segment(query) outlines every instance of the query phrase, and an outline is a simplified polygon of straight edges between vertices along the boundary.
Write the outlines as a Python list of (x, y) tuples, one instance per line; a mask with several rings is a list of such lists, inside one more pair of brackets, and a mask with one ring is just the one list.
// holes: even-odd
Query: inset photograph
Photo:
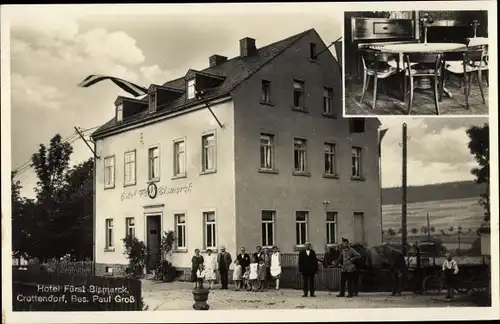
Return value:
[(489, 80), (488, 75), (488, 19), (487, 10), (481, 11), (378, 11), (344, 12), (344, 33), (345, 99), (344, 116), (377, 115), (488, 115)]

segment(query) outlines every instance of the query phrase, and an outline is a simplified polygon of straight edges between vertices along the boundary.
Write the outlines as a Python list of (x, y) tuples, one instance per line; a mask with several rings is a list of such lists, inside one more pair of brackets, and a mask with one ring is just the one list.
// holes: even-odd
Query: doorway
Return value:
[(358, 213), (354, 213), (354, 241), (363, 244), (365, 244), (365, 230), (364, 217), (364, 213), (362, 213), (356, 212)]
[(148, 215), (146, 218), (146, 228), (147, 234), (146, 245), (150, 252), (146, 266), (148, 273), (152, 270), (157, 268), (161, 260), (161, 251), (160, 247), (161, 243), (161, 215)]

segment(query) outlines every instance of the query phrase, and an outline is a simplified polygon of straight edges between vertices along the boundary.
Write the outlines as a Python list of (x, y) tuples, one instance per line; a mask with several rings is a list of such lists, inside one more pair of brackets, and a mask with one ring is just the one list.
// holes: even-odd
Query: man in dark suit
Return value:
[(218, 264), (218, 268), (221, 280), (221, 290), (227, 290), (228, 288), (228, 275), (230, 266), (232, 262), (232, 258), (230, 254), (231, 253), (226, 252), (225, 246), (221, 246), (220, 251), (220, 252), (217, 259)]
[[(244, 273), (245, 272), (247, 267), (249, 267), (251, 261), (248, 253), (246, 253), (246, 251), (245, 247), (241, 247), (240, 252), (237, 256), (237, 259), (242, 268), (242, 272)], [(242, 289), (244, 285), (243, 279), (240, 283), (240, 287), (238, 288)]]
[(318, 271), (318, 260), (315, 252), (311, 247), (310, 242), (305, 242), (305, 249), (301, 250), (299, 253), (298, 261), (299, 265), (299, 271), (303, 277), (303, 297), (307, 297), (309, 292), (310, 297), (315, 297), (315, 275)]

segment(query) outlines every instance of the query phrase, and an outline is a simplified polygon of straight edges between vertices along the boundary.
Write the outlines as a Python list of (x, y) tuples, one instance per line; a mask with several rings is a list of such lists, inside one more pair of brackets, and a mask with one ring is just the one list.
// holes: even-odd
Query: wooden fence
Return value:
[(115, 277), (102, 277), (83, 275), (67, 274), (43, 271), (38, 268), (33, 268), (22, 270), (17, 269), (12, 272), (13, 290), (13, 311), (131, 311), (143, 309), (143, 305), (140, 280)]

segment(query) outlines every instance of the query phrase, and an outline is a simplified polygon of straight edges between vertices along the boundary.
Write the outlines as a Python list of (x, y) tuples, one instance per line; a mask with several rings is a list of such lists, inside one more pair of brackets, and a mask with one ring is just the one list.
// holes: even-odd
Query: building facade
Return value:
[(342, 119), (342, 80), (337, 62), (314, 29), (305, 32), (258, 49), (253, 39), (245, 38), (240, 41), (240, 56), (230, 60), (218, 54), (209, 58), (210, 67), (203, 71), (189, 70), (185, 77), (150, 87), (148, 96), (140, 100), (119, 97), (115, 103), (117, 115), (93, 134), (99, 158), (96, 163), (96, 262), (100, 270), (127, 264), (122, 239), (128, 233), (133, 233), (153, 251), (157, 251), (162, 232), (173, 229), (176, 234), (176, 243), (171, 258), (176, 267), (189, 268), (194, 249), (217, 251), (222, 244), (234, 256), (242, 245), (252, 252), (256, 246), (278, 246), (284, 254), (295, 252), (307, 241), (311, 241), (317, 251), (323, 251), (325, 245), (338, 243), (340, 236), (371, 245), (381, 243), (381, 230), (378, 131), (378, 119)]

